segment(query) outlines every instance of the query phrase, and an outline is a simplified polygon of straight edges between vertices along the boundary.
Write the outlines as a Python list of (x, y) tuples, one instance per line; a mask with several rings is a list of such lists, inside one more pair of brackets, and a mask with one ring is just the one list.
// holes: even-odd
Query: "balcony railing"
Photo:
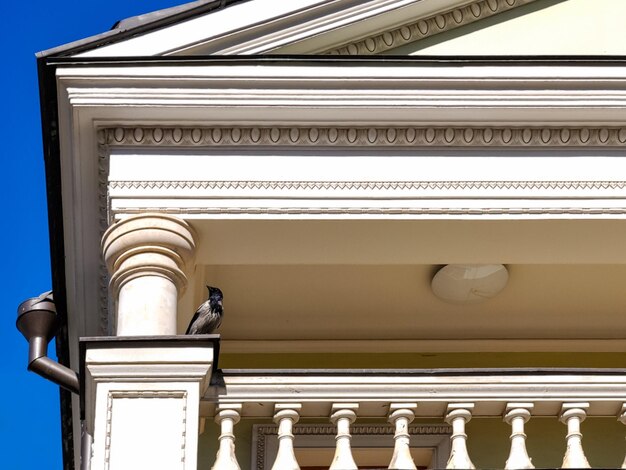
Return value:
[[(303, 436), (303, 431), (294, 433), (294, 425), (302, 418), (314, 418), (319, 422), (332, 423), (334, 457), (324, 465), (334, 469), (357, 469), (351, 445), (352, 432), (359, 423), (382, 418), (389, 421), (387, 438), (393, 450), (388, 469), (417, 469), (411, 455), (411, 422), (416, 418), (427, 418), (448, 430), (449, 438), (442, 466), (460, 469), (475, 468), (466, 442), (473, 436), (466, 434), (466, 424), (474, 417), (487, 418), (501, 417), (509, 425), (510, 439), (508, 458), (500, 466), (509, 469), (535, 468), (526, 448), (525, 424), (533, 418), (549, 418), (562, 421), (563, 457), (561, 468), (590, 468), (583, 446), (583, 421), (588, 417), (612, 417), (626, 425), (626, 369), (487, 369), (469, 370), (442, 369), (434, 370), (227, 370), (216, 372), (201, 405), (201, 415), (214, 417), (220, 427), (219, 448), (213, 470), (240, 469), (235, 453), (236, 426), (241, 418), (272, 420), (277, 424), (275, 439), (276, 456), (272, 468), (276, 470), (299, 469), (294, 447)], [(614, 467), (626, 468), (626, 460), (615, 462)]]

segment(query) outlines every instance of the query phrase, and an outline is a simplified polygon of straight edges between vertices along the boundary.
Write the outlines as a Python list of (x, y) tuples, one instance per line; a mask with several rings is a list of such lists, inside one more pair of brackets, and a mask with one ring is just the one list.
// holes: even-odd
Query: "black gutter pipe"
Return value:
[(54, 337), (56, 320), (56, 310), (51, 291), (47, 292), (36, 298), (29, 299), (21, 303), (18, 308), (18, 317), (16, 321), (17, 328), (29, 342), (29, 349), (28, 370), (33, 372), (75, 394), (79, 394), (80, 388), (78, 374), (74, 371), (54, 361), (47, 356), (47, 349), (49, 341)]

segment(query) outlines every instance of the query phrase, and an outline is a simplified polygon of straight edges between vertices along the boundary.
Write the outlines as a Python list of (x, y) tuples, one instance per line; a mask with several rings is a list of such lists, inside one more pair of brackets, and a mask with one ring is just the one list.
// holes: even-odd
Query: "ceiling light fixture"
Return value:
[(434, 294), (440, 299), (450, 303), (461, 304), (473, 304), (483, 302), (499, 294), (505, 287), (508, 281), (508, 270), (503, 264), (487, 264), (483, 265), (473, 264), (449, 264), (440, 269), (433, 278), (431, 284)]

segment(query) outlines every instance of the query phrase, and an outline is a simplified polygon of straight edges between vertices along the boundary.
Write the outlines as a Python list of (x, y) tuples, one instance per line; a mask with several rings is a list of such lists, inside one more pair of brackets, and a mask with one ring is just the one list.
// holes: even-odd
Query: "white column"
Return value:
[(526, 435), (524, 431), (524, 425), (530, 418), (534, 404), (530, 403), (509, 403), (506, 408), (506, 412), (503, 420), (512, 427), (512, 432), (510, 437), (511, 443), (510, 453), (505, 465), (505, 470), (522, 469), (531, 469), (535, 468), (532, 463), (526, 448)]
[(356, 419), (356, 411), (359, 407), (358, 403), (341, 403), (332, 405), (331, 422), (337, 426), (336, 444), (336, 448), (332, 463), (329, 470), (359, 470), (353, 458), (351, 450), (351, 443), (350, 426)]
[(234, 425), (239, 422), (242, 405), (237, 404), (235, 405), (226, 405), (218, 407), (217, 413), (215, 419), (216, 423), (220, 424), (221, 432), (219, 438), (219, 447), (214, 465), (212, 466), (212, 470), (241, 470), (237, 461), (235, 453), (235, 444)]
[(412, 469), (417, 470), (410, 452), (410, 435), (408, 431), (409, 424), (413, 421), (415, 415), (414, 411), (417, 407), (417, 403), (391, 403), (390, 410), (389, 421), (395, 426), (394, 441), (394, 449), (389, 469), (403, 469), (407, 470)]
[(136, 340), (132, 339), (116, 340), (103, 337), (83, 341), (81, 347), (85, 348), (83, 375), (85, 382), (85, 407), (87, 431), (93, 436), (91, 470), (132, 470), (144, 468), (176, 470), (195, 469), (197, 464), (199, 413), (200, 399), (207, 389), (211, 374), (214, 344), (192, 339)]
[(293, 425), (299, 421), (299, 411), (301, 408), (301, 404), (275, 404), (275, 410), (274, 421), (279, 425), (278, 436), (279, 446), (276, 459), (271, 470), (299, 470), (300, 468), (297, 462), (294, 451), (294, 445)]
[(466, 422), (469, 422), (472, 416), (471, 412), (474, 407), (474, 403), (459, 403), (457, 404), (449, 404), (447, 408), (448, 412), (445, 420), (449, 424), (451, 424), (453, 429), (451, 439), (451, 453), (446, 468), (449, 469), (475, 469), (474, 463), (473, 465), (468, 454), (466, 442), (467, 438), (465, 431)]
[(179, 218), (157, 213), (146, 213), (124, 219), (114, 224), (105, 232), (102, 242), (103, 255), (108, 269), (111, 275), (110, 288), (116, 304), (116, 335), (121, 336), (152, 335), (176, 335), (177, 303), (187, 284), (186, 270), (191, 266), (195, 247), (193, 231), (186, 222)]
[[(623, 403), (622, 408), (620, 415), (618, 419), (622, 424), (626, 424), (626, 404), (624, 404)], [(626, 469), (626, 457), (625, 457), (621, 467), (622, 469)]]
[(589, 403), (566, 403), (562, 405), (562, 413), (560, 419), (562, 422), (567, 424), (568, 432), (566, 437), (567, 443), (566, 451), (562, 465), (562, 468), (590, 468), (589, 464), (582, 448), (582, 434), (579, 427), (586, 417), (586, 410), (589, 406)]

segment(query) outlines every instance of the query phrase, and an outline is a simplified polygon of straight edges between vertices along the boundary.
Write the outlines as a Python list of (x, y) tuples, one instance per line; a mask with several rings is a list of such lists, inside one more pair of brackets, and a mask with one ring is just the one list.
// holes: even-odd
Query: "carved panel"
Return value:
[[(151, 414), (156, 419), (168, 419), (164, 422), (172, 423), (172, 413), (180, 413), (180, 426), (179, 430), (170, 426), (167, 433), (167, 438), (176, 438), (179, 442), (178, 446), (173, 443), (168, 443), (168, 449), (176, 448), (180, 449), (179, 457), (174, 456), (163, 449), (170, 462), (179, 461), (181, 469), (185, 467), (186, 453), (187, 391), (175, 391), (124, 390), (120, 391), (110, 391), (107, 396), (106, 430), (104, 447), (105, 469), (111, 468), (111, 455), (112, 451), (124, 456), (134, 456), (132, 460), (145, 459), (147, 462), (150, 451), (146, 446), (151, 446), (155, 444), (147, 441), (144, 433), (142, 441), (138, 431), (151, 425), (141, 418)], [(175, 399), (174, 407), (164, 408), (162, 404), (149, 404), (143, 407), (139, 407), (134, 403), (132, 416), (122, 410), (116, 411), (115, 407), (122, 399), (142, 400), (140, 401), (151, 400)], [(137, 441), (113, 435), (122, 432), (122, 436), (137, 435)]]

